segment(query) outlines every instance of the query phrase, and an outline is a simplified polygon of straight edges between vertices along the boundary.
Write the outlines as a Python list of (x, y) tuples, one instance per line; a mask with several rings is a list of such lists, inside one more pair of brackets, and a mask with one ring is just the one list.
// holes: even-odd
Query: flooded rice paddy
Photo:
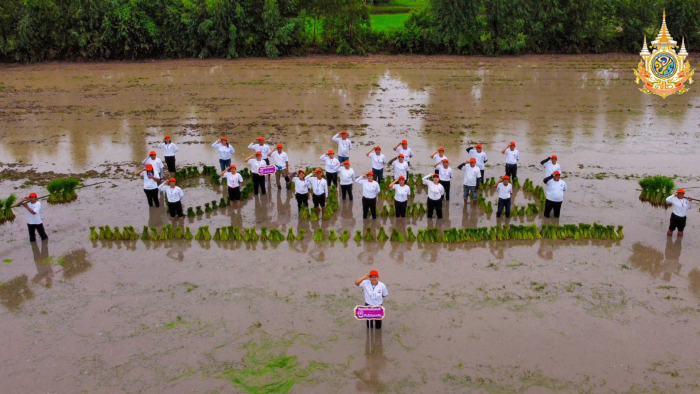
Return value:
[[(700, 136), (699, 87), (665, 100), (640, 93), (634, 79), (635, 56), (529, 56), (513, 58), (399, 57), (219, 60), (17, 66), (0, 66), (0, 197), (38, 192), (53, 178), (74, 174), (86, 184), (106, 180), (102, 185), (79, 190), (77, 202), (44, 206), (43, 219), (51, 241), (30, 246), (22, 210), (14, 222), (0, 225), (0, 392), (5, 393), (124, 393), (169, 392), (226, 393), (431, 392), (528, 393), (572, 392), (681, 393), (697, 391), (700, 380), (700, 274), (697, 207), (690, 211), (685, 239), (665, 237), (670, 212), (638, 202), (637, 180), (644, 175), (675, 175), (677, 186), (700, 187), (697, 159)], [(240, 166), (252, 139), (264, 134), (269, 144), (284, 143), (292, 167), (320, 166), (319, 155), (336, 147), (329, 138), (346, 129), (355, 143), (350, 159), (356, 172), (370, 170), (366, 150), (380, 144), (386, 155), (403, 138), (414, 151), (413, 172), (431, 173), (430, 154), (443, 145), (455, 171), (449, 208), (441, 221), (413, 218), (397, 224), (392, 217), (363, 222), (360, 200), (342, 202), (331, 220), (314, 223), (298, 218), (293, 192), (272, 187), (266, 195), (247, 199), (240, 210), (226, 208), (185, 220), (185, 226), (226, 226), (306, 229), (304, 242), (89, 241), (89, 226), (160, 226), (169, 222), (164, 209), (149, 209), (139, 179), (131, 174), (166, 133), (180, 146), (178, 165), (217, 165), (217, 157), (210, 144), (226, 135), (236, 150), (233, 162)], [(624, 240), (528, 240), (453, 244), (313, 242), (315, 228), (357, 231), (368, 226), (405, 229), (484, 227), (507, 223), (475, 206), (463, 207), (457, 163), (467, 159), (466, 146), (482, 142), (489, 159), (486, 176), (503, 175), (502, 149), (513, 139), (522, 156), (518, 177), (540, 183), (544, 175), (538, 161), (556, 153), (569, 185), (559, 222), (624, 225)], [(352, 317), (352, 308), (364, 301), (353, 280), (376, 268), (390, 292), (383, 329), (371, 331)], [(197, 178), (185, 182), (186, 208), (224, 197), (224, 189)], [(555, 224), (541, 216), (512, 218), (512, 224)], [(516, 205), (536, 201), (530, 193), (516, 191)], [(414, 201), (425, 202), (425, 190), (420, 190)]]

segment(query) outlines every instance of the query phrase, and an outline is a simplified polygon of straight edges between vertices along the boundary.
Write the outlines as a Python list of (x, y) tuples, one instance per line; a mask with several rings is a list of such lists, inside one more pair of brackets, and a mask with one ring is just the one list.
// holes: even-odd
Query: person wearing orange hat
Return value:
[(413, 151), (408, 147), (408, 143), (407, 140), (403, 140), (392, 149), (398, 154), (403, 154), (404, 156), (404, 160), (410, 165), (411, 160), (414, 155)]
[(407, 203), (408, 198), (411, 193), (410, 187), (406, 183), (406, 177), (402, 175), (388, 185), (388, 188), (395, 191), (394, 201), (395, 207), (395, 217), (398, 219), (402, 219), (406, 217)]
[(546, 184), (546, 197), (544, 215), (546, 218), (550, 218), (550, 212), (554, 209), (554, 218), (559, 218), (561, 207), (563, 201), (564, 193), (567, 189), (566, 183), (562, 180), (560, 171), (556, 170), (542, 181)]
[(378, 182), (374, 181), (374, 176), (373, 172), (368, 172), (357, 178), (356, 178), (355, 182), (362, 185), (363, 193), (362, 192), (363, 219), (367, 219), (368, 212), (372, 214), (372, 219), (376, 219), (376, 207), (377, 197), (381, 190)]
[(443, 186), (444, 190), (444, 196), (446, 201), (450, 202), (450, 190), (451, 180), (453, 176), (453, 171), (449, 165), (449, 160), (446, 158), (440, 163), (435, 164), (435, 167), (439, 176), (439, 183)]
[(686, 225), (687, 213), (691, 206), (691, 201), (685, 197), (685, 189), (678, 189), (677, 192), (670, 196), (666, 200), (666, 204), (672, 206), (673, 208), (670, 220), (670, 224), (667, 233), (668, 236), (672, 236), (674, 231), (678, 229), (678, 237), (682, 237)]
[(381, 146), (377, 146), (369, 150), (365, 155), (371, 159), (372, 167), (372, 172), (374, 176), (374, 180), (379, 183), (381, 183), (383, 178), (384, 165), (387, 163), (385, 155), (381, 153)]
[(481, 170), (476, 166), (477, 162), (476, 158), (472, 157), (467, 162), (459, 164), (458, 169), (465, 170), (463, 184), (463, 192), (464, 204), (467, 204), (471, 193), (474, 205), (477, 203), (477, 193), (479, 181), (481, 174)]
[(254, 187), (254, 195), (257, 196), (260, 189), (262, 195), (266, 195), (266, 190), (265, 179), (264, 175), (260, 175), (259, 172), (260, 167), (264, 166), (266, 162), (262, 160), (262, 153), (258, 151), (243, 160), (250, 166), (250, 170), (252, 174), (252, 178)]
[(338, 160), (342, 163), (349, 160), (349, 155), (352, 148), (352, 142), (348, 139), (348, 135), (347, 131), (342, 131), (332, 137), (332, 141), (338, 143)]
[(231, 165), (232, 154), (234, 154), (235, 150), (228, 142), (227, 137), (222, 137), (212, 144), (212, 148), (216, 150), (218, 154), (220, 166), (220, 170), (223, 171)]
[(228, 169), (224, 170), (220, 175), (227, 180), (228, 194), (230, 206), (233, 206), (235, 200), (237, 203), (237, 205), (240, 209), (241, 203), (241, 192), (240, 186), (244, 180), (241, 175), (237, 173), (237, 169), (236, 165), (231, 165)]
[(156, 173), (152, 164), (147, 164), (145, 168), (135, 173), (138, 176), (142, 176), (144, 181), (144, 191), (147, 197), (149, 207), (155, 206), (157, 209), (159, 206), (158, 193), (158, 186), (161, 179), (159, 177), (157, 173)]
[(505, 173), (512, 179), (517, 178), (517, 164), (519, 160), (519, 152), (515, 148), (515, 142), (511, 142), (502, 152), (505, 156)]
[(405, 158), (405, 153), (399, 153), (397, 157), (389, 161), (394, 169), (394, 176), (397, 180), (401, 176), (408, 178), (408, 169), (409, 165)]
[(143, 160), (141, 164), (145, 166), (149, 164), (153, 165), (154, 171), (158, 174), (159, 182), (164, 178), (164, 167), (163, 163), (160, 158), (157, 158), (155, 151), (150, 151), (147, 158)]
[(300, 169), (301, 170), (296, 171), (290, 180), (295, 184), (295, 196), (297, 203), (298, 208), (298, 212), (300, 212), (303, 206), (308, 206), (308, 202), (310, 190), (310, 185), (308, 181), (304, 170)]
[(428, 187), (427, 208), (427, 215), (428, 219), (432, 219), (433, 213), (435, 211), (437, 215), (437, 219), (442, 219), (443, 214), (442, 211), (442, 199), (445, 194), (444, 186), (440, 183), (439, 174), (429, 174), (422, 178), (423, 183)]
[(477, 191), (479, 188), (479, 184), (484, 185), (485, 173), (485, 163), (489, 160), (485, 152), (483, 152), (483, 146), (480, 144), (478, 144), (474, 147), (469, 146), (466, 150), (472, 158), (476, 159), (476, 167), (478, 167), (480, 171), (481, 175), (478, 180), (477, 185)]
[[(443, 160), (448, 158), (444, 154), (445, 149), (441, 147), (440, 147), (429, 157), (434, 160), (434, 164), (438, 164), (442, 162)], [(439, 174), (439, 171), (436, 167), (435, 172), (437, 174)]]
[(42, 241), (48, 240), (48, 237), (45, 231), (41, 215), (41, 202), (38, 201), (36, 193), (31, 193), (18, 204), (26, 209), (26, 218), (28, 230), (29, 231), (30, 243), (36, 242), (36, 232), (38, 232)]
[(338, 170), (340, 186), (342, 193), (342, 199), (345, 200), (347, 195), (350, 201), (353, 201), (353, 183), (356, 177), (354, 170), (350, 166), (350, 161), (344, 161), (342, 167)]
[(558, 159), (557, 155), (553, 155), (545, 159), (540, 162), (544, 167), (545, 169), (545, 174), (548, 178), (550, 176), (556, 171), (562, 172), (562, 170), (561, 166), (557, 163)]
[[(315, 170), (315, 177), (310, 178), (308, 181), (310, 188), (312, 192), (312, 201), (316, 214), (319, 218), (325, 215), (325, 207), (328, 200), (328, 184), (326, 180), (327, 179), (323, 179), (323, 170), (319, 168)], [(321, 211), (319, 216), (319, 206)]]
[(181, 222), (184, 221), (184, 210), (182, 204), (182, 200), (184, 197), (184, 193), (180, 187), (176, 186), (176, 179), (172, 177), (169, 180), (168, 184), (164, 184), (160, 185), (158, 189), (166, 194), (167, 203), (170, 216), (173, 221), (177, 215)]
[(168, 168), (169, 173), (172, 173), (176, 172), (176, 165), (175, 154), (180, 150), (175, 144), (171, 142), (171, 139), (169, 135), (166, 135), (163, 140), (158, 146), (163, 152), (166, 164)]
[(334, 157), (334, 150), (329, 150), (324, 154), (319, 159), (325, 163), (326, 178), (328, 186), (334, 185), (338, 186), (338, 171), (341, 165), (339, 160)]
[[(383, 306), (383, 299), (388, 296), (388, 290), (385, 284), (379, 281), (379, 273), (375, 270), (371, 270), (368, 274), (356, 280), (355, 285), (363, 289), (365, 301), (365, 306)], [(381, 330), (382, 324), (382, 320), (367, 320), (367, 327), (374, 327)]]
[(494, 188), (498, 190), (498, 201), (497, 218), (500, 218), (503, 211), (505, 208), (505, 214), (506, 218), (510, 218), (511, 207), (513, 196), (513, 189), (512, 184), (510, 184), (510, 175), (503, 175), (496, 184)]
[[(257, 152), (261, 152), (261, 160), (265, 161), (266, 165), (270, 165), (269, 155), (272, 151), (269, 145), (265, 143), (265, 140), (263, 136), (260, 136), (250, 144), (249, 144), (248, 148), (253, 150)], [(269, 173), (267, 176), (268, 180), (270, 179)]]
[(289, 162), (287, 153), (283, 151), (283, 144), (278, 144), (275, 151), (270, 155), (270, 157), (276, 169), (275, 176), (276, 183), (278, 189), (281, 189), (280, 181), (280, 177), (284, 177), (286, 184), (286, 188), (289, 189), (290, 187), (290, 182), (288, 178), (289, 174)]

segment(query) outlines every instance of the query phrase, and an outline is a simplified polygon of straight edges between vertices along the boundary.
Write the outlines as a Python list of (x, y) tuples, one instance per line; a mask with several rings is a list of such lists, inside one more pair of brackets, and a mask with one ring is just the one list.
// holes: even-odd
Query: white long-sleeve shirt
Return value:
[(292, 182), (294, 182), (295, 186), (295, 193), (298, 194), (308, 194), (309, 190), (309, 184), (307, 178), (303, 179), (304, 180), (301, 179), (297, 176), (296, 176), (292, 178)]
[(439, 176), (440, 181), (450, 181), (454, 174), (453, 175), (453, 170), (449, 166), (445, 169), (444, 166), (438, 166), (437, 168)]
[(410, 194), (410, 186), (406, 185), (401, 186), (401, 185), (397, 183), (391, 188), (396, 191), (395, 192), (395, 201), (400, 202), (402, 202), (407, 201), (408, 197)]
[(285, 152), (280, 153), (277, 151), (275, 151), (270, 154), (270, 158), (272, 159), (272, 164), (275, 165), (278, 170), (285, 169), (287, 166), (287, 162), (289, 161), (288, 154)]
[(153, 167), (154, 171), (159, 178), (161, 178), (163, 173), (164, 166), (163, 163), (160, 158), (151, 159), (150, 156), (148, 157), (142, 161), (142, 165), (147, 166), (145, 165), (151, 164)]
[(360, 283), (359, 287), (363, 290), (365, 299), (365, 303), (370, 306), (379, 306), (383, 304), (383, 298), (388, 296), (388, 290), (383, 282), (379, 281), (376, 286), (372, 286), (371, 281), (372, 280), (366, 279)]
[(435, 164), (442, 162), (445, 159), (447, 159), (447, 155), (446, 157), (443, 153), (443, 156), (440, 156), (438, 152), (437, 154), (434, 155), (433, 158)]
[(239, 187), (243, 180), (242, 176), (238, 173), (235, 174), (235, 175), (231, 172), (226, 172), (223, 176), (227, 181), (227, 186), (230, 188), (234, 188)]
[(374, 181), (370, 182), (366, 179), (362, 177), (358, 177), (355, 182), (362, 185), (363, 191), (363, 197), (372, 199), (377, 197), (380, 192), (380, 187), (378, 182)]
[(308, 180), (308, 182), (315, 196), (316, 195), (321, 195), (325, 194), (326, 198), (328, 198), (328, 188), (326, 179), (322, 178), (320, 179), (313, 177)]
[(344, 140), (340, 137), (339, 133), (332, 137), (332, 141), (336, 142), (338, 145), (338, 153), (337, 151), (338, 156), (349, 157), (350, 152), (352, 148), (352, 143), (349, 138)]
[(175, 153), (179, 151), (179, 149), (175, 144), (171, 142), (168, 144), (164, 143), (166, 142), (161, 142), (158, 146), (158, 148), (162, 149), (163, 151), (164, 156), (175, 156)]
[(476, 186), (478, 178), (482, 177), (481, 176), (481, 170), (477, 167), (471, 167), (470, 165), (466, 165), (462, 168), (464, 172), (464, 176), (463, 185), (468, 186)]
[(554, 164), (552, 164), (551, 160), (546, 162), (543, 165), (545, 169), (546, 178), (552, 175), (554, 171), (559, 171), (561, 174), (562, 170), (559, 164), (560, 163)]
[(351, 185), (356, 177), (354, 170), (352, 168), (348, 169), (342, 167), (338, 170), (340, 185)]
[(405, 161), (402, 163), (397, 160), (395, 160), (392, 164), (394, 170), (395, 177), (397, 180), (399, 176), (402, 176), (407, 177), (408, 169), (408, 162)]
[(253, 158), (249, 160), (248, 159), (247, 163), (250, 167), (251, 172), (254, 174), (258, 174), (258, 171), (261, 166), (265, 166), (266, 162), (262, 160), (258, 161), (257, 158)]
[(262, 159), (264, 160), (268, 158), (271, 151), (271, 149), (268, 144), (259, 145), (259, 143), (252, 143), (250, 144), (249, 144), (248, 148), (253, 150), (257, 152), (258, 151), (262, 152), (261, 153)]
[(679, 217), (684, 217), (687, 215), (687, 211), (691, 208), (691, 203), (687, 198), (679, 199), (676, 195), (671, 195), (666, 199), (666, 203), (673, 206), (673, 214)]
[(165, 192), (168, 202), (173, 203), (181, 201), (184, 196), (184, 193), (180, 187), (176, 186), (172, 189), (169, 184), (161, 184), (158, 188), (161, 192)]
[(554, 179), (550, 179), (546, 184), (546, 199), (555, 202), (563, 202), (564, 193), (567, 189), (567, 185), (563, 180), (555, 181)]
[(433, 175), (431, 174), (422, 178), (423, 182), (428, 188), (428, 198), (432, 200), (440, 200), (445, 193), (444, 187), (440, 184), (435, 184), (433, 180)]
[(499, 183), (496, 187), (498, 192), (498, 195), (499, 199), (510, 199), (512, 195), (513, 188), (511, 183), (510, 182), (507, 186), (503, 183)]
[(367, 156), (371, 159), (372, 163), (372, 168), (378, 170), (382, 170), (384, 166), (385, 163), (386, 165), (386, 157), (383, 153), (378, 155), (374, 152), (372, 152)]
[(235, 149), (229, 144), (225, 146), (219, 142), (215, 142), (212, 146), (213, 149), (217, 150), (219, 159), (222, 160), (229, 160), (232, 158), (232, 154), (235, 153)]
[[(144, 170), (141, 174), (144, 180), (144, 189), (149, 190), (157, 189), (158, 188), (158, 184), (154, 179), (150, 179), (148, 176), (149, 176), (149, 172)], [(150, 176), (154, 176), (159, 179), (159, 174), (155, 171), (150, 174)]]
[(517, 163), (519, 159), (519, 153), (517, 149), (512, 150), (512, 152), (509, 147), (504, 153), (505, 157), (505, 163), (508, 164), (517, 164)]
[(401, 145), (394, 150), (399, 154), (404, 154), (404, 161), (408, 163), (409, 163), (411, 159), (414, 155), (413, 151), (408, 146), (405, 150)]
[(485, 170), (485, 164), (488, 160), (488, 158), (485, 152), (477, 152), (475, 148), (473, 148), (469, 150), (469, 152), (470, 156), (476, 159), (476, 167), (477, 167), (481, 170)]
[(27, 224), (35, 225), (42, 224), (41, 211), (42, 210), (40, 200), (35, 203), (27, 202), (26, 206), (36, 213), (33, 214), (25, 209), (26, 213), (26, 218)]
[(323, 154), (319, 159), (325, 163), (325, 170), (326, 172), (335, 173), (337, 172), (340, 166), (340, 164), (339, 160), (335, 157), (331, 159), (327, 154)]

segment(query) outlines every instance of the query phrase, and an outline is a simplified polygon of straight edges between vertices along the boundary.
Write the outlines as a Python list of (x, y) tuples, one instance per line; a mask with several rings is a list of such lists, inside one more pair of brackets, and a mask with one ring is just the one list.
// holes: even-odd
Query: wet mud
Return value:
[[(402, 57), (333, 58), (313, 56), (296, 60), (172, 61), (0, 66), (0, 197), (38, 192), (52, 179), (74, 174), (86, 184), (107, 180), (104, 184), (78, 190), (78, 200), (68, 204), (45, 204), (42, 215), (50, 241), (29, 245), (23, 211), (15, 210), (18, 219), (0, 226), (0, 391), (7, 393), (48, 392), (199, 392), (203, 393), (428, 392), (527, 393), (566, 392), (692, 392), (698, 389), (700, 362), (696, 349), (700, 339), (700, 278), (697, 206), (690, 213), (684, 239), (665, 237), (670, 212), (638, 201), (637, 180), (644, 175), (672, 175), (678, 187), (700, 187), (696, 162), (700, 119), (698, 89), (664, 100), (640, 93), (632, 72), (639, 59), (633, 56), (527, 56), (510, 58)], [(165, 133), (179, 146), (178, 165), (219, 165), (210, 144), (226, 135), (236, 150), (233, 162), (240, 166), (252, 140), (262, 134), (270, 144), (284, 143), (292, 168), (322, 165), (318, 157), (337, 146), (329, 140), (339, 130), (348, 130), (355, 146), (349, 157), (356, 172), (370, 170), (365, 151), (378, 144), (390, 159), (392, 147), (405, 138), (415, 153), (411, 172), (432, 173), (430, 154), (442, 146), (456, 174), (443, 220), (420, 218), (363, 220), (358, 187), (353, 202), (341, 200), (331, 220), (312, 222), (299, 218), (293, 193), (270, 182), (267, 195), (249, 197), (239, 209), (228, 207), (184, 220), (194, 233), (202, 225), (306, 230), (305, 242), (140, 241), (89, 241), (89, 226), (161, 226), (170, 222), (164, 208), (149, 210), (140, 180), (132, 174)], [(540, 184), (545, 175), (538, 161), (558, 154), (568, 187), (559, 221), (540, 216), (499, 219), (475, 205), (464, 206), (461, 195), (462, 173), (456, 166), (467, 159), (466, 146), (482, 142), (489, 157), (486, 177), (503, 175), (502, 148), (514, 140), (521, 154), (518, 177)], [(624, 240), (527, 240), (449, 244), (313, 241), (311, 236), (319, 226), (325, 230), (404, 229), (485, 227), (500, 224), (594, 223), (624, 226)], [(352, 308), (364, 301), (353, 280), (376, 268), (391, 293), (384, 303), (388, 313), (381, 330), (370, 330), (352, 317)], [(225, 197), (225, 189), (202, 177), (184, 182), (186, 209)], [(521, 189), (514, 196), (518, 206), (538, 200)], [(413, 201), (425, 203), (426, 191), (420, 188)], [(487, 190), (486, 199), (495, 203), (497, 195)]]

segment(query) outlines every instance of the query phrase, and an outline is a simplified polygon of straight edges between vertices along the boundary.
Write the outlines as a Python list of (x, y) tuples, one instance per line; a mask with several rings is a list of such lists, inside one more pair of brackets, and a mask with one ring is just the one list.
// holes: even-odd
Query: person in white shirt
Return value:
[(413, 151), (412, 151), (408, 146), (407, 140), (403, 140), (392, 149), (398, 153), (396, 154), (403, 154), (405, 159), (406, 163), (410, 164), (410, 162), (414, 155)]
[(517, 164), (519, 160), (519, 152), (515, 148), (515, 142), (511, 142), (502, 152), (505, 156), (505, 172), (509, 177), (511, 179), (517, 178)]
[(151, 151), (146, 159), (143, 160), (141, 164), (145, 166), (145, 165), (152, 164), (155, 171), (159, 178), (160, 179), (158, 183), (160, 184), (160, 180), (162, 180), (164, 176), (164, 166), (160, 158), (156, 157), (156, 151)]
[(299, 213), (303, 206), (308, 206), (308, 202), (310, 189), (308, 181), (306, 178), (305, 171), (300, 169), (294, 175), (291, 180), (295, 185), (295, 199), (296, 197)]
[(158, 187), (161, 192), (165, 192), (170, 216), (173, 221), (176, 215), (182, 223), (184, 220), (184, 212), (182, 204), (182, 200), (184, 196), (184, 193), (180, 187), (176, 186), (176, 179), (171, 177), (169, 180), (168, 184), (163, 184)]
[(42, 241), (48, 240), (48, 237), (45, 231), (41, 215), (41, 202), (38, 201), (36, 193), (31, 193), (18, 204), (26, 209), (26, 218), (28, 230), (29, 231), (30, 243), (36, 242), (36, 232), (38, 232)]
[[(328, 200), (328, 184), (326, 180), (327, 179), (323, 179), (323, 170), (319, 168), (315, 170), (316, 177), (308, 180), (309, 185), (312, 192), (312, 202), (317, 215), (320, 219), (325, 213), (325, 207)], [(321, 211), (319, 216), (319, 206)]]
[(505, 209), (505, 214), (506, 218), (510, 218), (511, 207), (513, 196), (512, 192), (513, 192), (512, 184), (510, 184), (510, 177), (507, 175), (501, 177), (495, 186), (495, 190), (497, 188), (499, 200), (498, 201), (497, 218), (500, 218), (503, 210)]
[(466, 162), (459, 165), (458, 169), (464, 170), (463, 192), (464, 204), (467, 204), (471, 193), (474, 205), (477, 203), (477, 193), (479, 181), (482, 171), (476, 166), (477, 162), (476, 158), (472, 157)]
[(135, 173), (138, 176), (142, 176), (144, 180), (144, 191), (147, 196), (149, 207), (155, 206), (157, 209), (159, 206), (158, 193), (158, 184), (160, 181), (158, 174), (154, 170), (153, 164), (147, 164), (145, 168)]
[(453, 170), (449, 166), (449, 160), (446, 158), (440, 163), (435, 164), (436, 171), (439, 176), (439, 182), (443, 187), (445, 192), (444, 196), (445, 200), (449, 202), (450, 198), (450, 188), (451, 180), (453, 176)]
[(555, 171), (543, 180), (546, 186), (546, 199), (545, 204), (544, 217), (549, 218), (553, 208), (555, 218), (559, 218), (561, 207), (563, 201), (564, 193), (567, 189), (567, 184), (561, 179), (561, 174), (559, 171)]
[(427, 215), (428, 219), (432, 219), (433, 211), (435, 211), (437, 215), (437, 219), (442, 219), (442, 199), (445, 193), (444, 187), (439, 183), (439, 174), (429, 174), (422, 178), (423, 183), (428, 187), (427, 210)]
[[(434, 160), (434, 164), (436, 164), (441, 163), (444, 159), (448, 159), (447, 158), (444, 154), (445, 149), (441, 147), (433, 153), (430, 157)], [(437, 174), (439, 174), (439, 171), (436, 167), (435, 172)]]
[(411, 192), (409, 186), (405, 184), (406, 180), (405, 176), (400, 176), (389, 185), (388, 184), (388, 188), (395, 191), (394, 201), (395, 207), (395, 217), (398, 219), (402, 219), (406, 217), (406, 212), (407, 208), (408, 198)]
[(258, 151), (243, 160), (250, 166), (250, 170), (252, 174), (252, 178), (254, 187), (254, 195), (258, 195), (259, 189), (262, 195), (266, 195), (266, 190), (265, 179), (264, 175), (260, 175), (258, 171), (262, 166), (266, 165), (266, 162), (262, 160), (262, 153)]
[(171, 139), (169, 135), (166, 135), (163, 141), (157, 147), (163, 150), (163, 152), (166, 164), (168, 168), (169, 173), (173, 173), (176, 172), (176, 165), (175, 154), (180, 150), (175, 144), (171, 142)]
[(325, 163), (326, 178), (328, 186), (335, 184), (337, 187), (338, 183), (338, 171), (341, 165), (339, 160), (334, 157), (334, 150), (328, 150), (326, 154), (322, 155), (319, 159)]
[(235, 154), (235, 149), (231, 146), (229, 144), (226, 137), (222, 137), (211, 145), (213, 149), (217, 150), (219, 159), (220, 166), (221, 172), (227, 168), (231, 165), (232, 154)]
[(372, 173), (374, 174), (374, 178), (376, 182), (381, 183), (383, 178), (384, 165), (386, 164), (386, 159), (385, 155), (381, 153), (381, 146), (377, 146), (374, 148), (369, 150), (365, 155), (370, 158), (372, 163)]
[[(256, 140), (249, 144), (248, 148), (253, 150), (257, 152), (257, 151), (261, 152), (262, 156), (262, 160), (265, 161), (266, 165), (270, 165), (269, 155), (272, 151), (269, 145), (265, 144), (265, 139), (261, 136)], [(271, 176), (268, 173), (267, 178), (269, 180)]]
[(349, 197), (349, 201), (353, 201), (353, 190), (352, 186), (356, 176), (354, 170), (350, 166), (350, 161), (344, 161), (342, 167), (338, 170), (340, 181), (340, 186), (342, 193), (342, 199), (345, 200), (346, 198), (346, 193)]
[(483, 152), (483, 148), (481, 144), (477, 144), (476, 147), (469, 147), (465, 149), (472, 157), (476, 159), (476, 167), (478, 167), (480, 171), (481, 175), (477, 184), (477, 191), (479, 187), (479, 182), (483, 187), (485, 176), (485, 163), (489, 160), (485, 152)]
[[(361, 287), (364, 293), (365, 302), (365, 306), (383, 306), (383, 299), (388, 296), (388, 290), (383, 282), (378, 281), (379, 273), (375, 270), (371, 270), (370, 273), (362, 277), (355, 281), (356, 286)], [(377, 329), (381, 329), (382, 325), (382, 320), (367, 320), (367, 326), (368, 328), (372, 326), (376, 327)]]
[(686, 225), (687, 213), (691, 207), (691, 203), (689, 199), (685, 197), (685, 193), (684, 189), (680, 189), (673, 195), (669, 196), (666, 200), (666, 204), (674, 206), (670, 221), (670, 225), (667, 233), (668, 237), (673, 235), (673, 231), (678, 230), (678, 237), (682, 237)]
[(289, 189), (290, 185), (288, 177), (289, 175), (289, 167), (288, 154), (285, 152), (283, 152), (283, 144), (278, 144), (275, 151), (270, 155), (270, 157), (276, 169), (275, 176), (276, 183), (278, 189), (281, 189), (280, 181), (280, 177), (284, 177), (286, 184), (286, 188)]
[(562, 172), (562, 168), (561, 167), (558, 163), (558, 158), (556, 155), (552, 155), (552, 156), (547, 158), (540, 162), (544, 167), (545, 169), (545, 174), (548, 178), (550, 176), (556, 171)]
[(401, 153), (396, 157), (396, 162), (394, 158), (390, 161), (394, 169), (394, 177), (397, 178), (401, 176), (408, 178), (408, 169), (409, 165), (405, 158), (405, 154)]
[(349, 160), (349, 155), (352, 148), (352, 142), (348, 139), (348, 135), (347, 131), (342, 131), (332, 137), (332, 141), (338, 143), (338, 159), (341, 163)]
[(236, 165), (231, 165), (228, 169), (224, 170), (220, 175), (227, 180), (228, 192), (230, 206), (233, 206), (235, 200), (237, 203), (237, 205), (240, 209), (241, 203), (241, 192), (240, 185), (242, 184), (243, 180), (242, 176), (238, 173)]
[(372, 219), (376, 219), (376, 205), (377, 197), (380, 192), (380, 187), (378, 183), (374, 181), (374, 176), (373, 172), (367, 172), (356, 179), (356, 183), (362, 185), (363, 193), (362, 201), (363, 209), (363, 219), (367, 219), (368, 213), (371, 211)]

